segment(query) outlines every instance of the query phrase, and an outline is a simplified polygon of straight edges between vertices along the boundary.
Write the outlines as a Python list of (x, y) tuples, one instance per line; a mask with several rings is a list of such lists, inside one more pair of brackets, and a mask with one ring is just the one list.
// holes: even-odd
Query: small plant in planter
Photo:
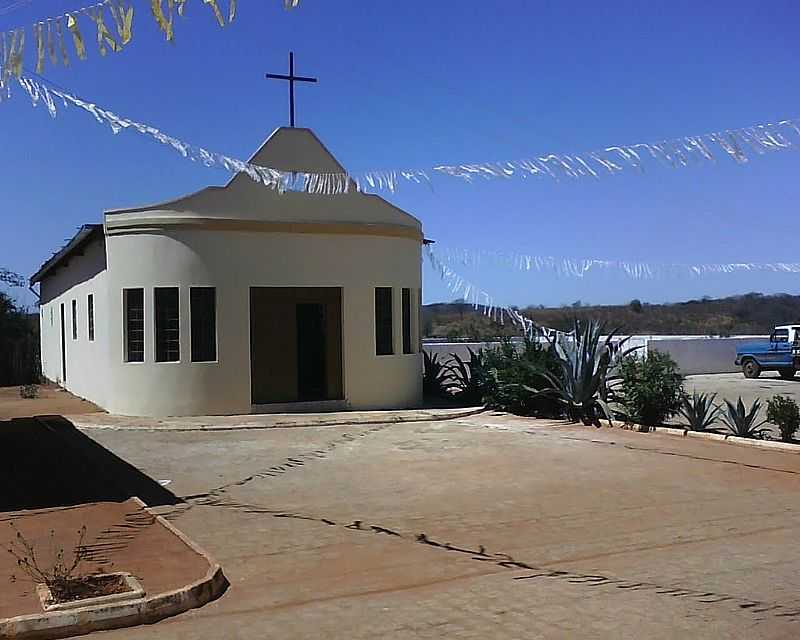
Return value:
[(761, 403), (760, 399), (756, 399), (748, 410), (745, 406), (740, 395), (736, 405), (725, 399), (726, 406), (723, 411), (721, 416), (723, 421), (733, 435), (740, 437), (758, 439), (768, 439), (768, 430), (762, 426), (768, 421), (764, 420), (758, 420), (761, 407)]
[[(83, 543), (86, 533), (85, 524), (78, 532), (78, 540), (72, 552), (72, 560), (68, 560), (63, 547), (56, 550), (54, 530), (50, 532), (50, 562), (46, 565), (42, 563), (41, 555), (38, 559), (34, 546), (16, 527), (12, 521), (10, 525), (14, 533), (14, 538), (6, 550), (16, 559), (18, 567), (34, 582), (43, 607), (45, 611), (83, 606), (89, 604), (141, 597), (145, 592), (133, 577), (125, 573), (95, 574), (87, 574), (80, 570), (80, 566), (85, 558), (86, 551)], [(12, 575), (11, 581), (16, 582), (16, 576)]]
[(678, 412), (683, 418), (688, 429), (694, 431), (705, 431), (718, 420), (721, 408), (713, 403), (717, 394), (698, 393), (694, 390), (691, 396), (683, 395)]
[(784, 442), (792, 442), (795, 433), (800, 427), (800, 409), (794, 400), (785, 396), (776, 395), (768, 401), (767, 419), (769, 422), (778, 426), (781, 434), (781, 440)]

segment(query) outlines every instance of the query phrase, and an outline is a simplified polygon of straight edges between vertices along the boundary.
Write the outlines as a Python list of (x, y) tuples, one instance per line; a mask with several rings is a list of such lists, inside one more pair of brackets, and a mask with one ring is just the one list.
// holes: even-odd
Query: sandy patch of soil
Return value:
[(56, 415), (85, 414), (101, 412), (100, 408), (90, 402), (77, 397), (55, 385), (48, 384), (39, 386), (39, 397), (34, 399), (24, 399), (20, 395), (18, 386), (8, 387), (0, 387), (0, 420), (33, 416), (38, 415)]

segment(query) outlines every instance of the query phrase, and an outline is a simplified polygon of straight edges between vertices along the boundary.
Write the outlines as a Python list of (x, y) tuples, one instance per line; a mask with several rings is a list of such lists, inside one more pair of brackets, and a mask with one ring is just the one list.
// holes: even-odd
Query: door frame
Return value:
[[(298, 411), (303, 405), (336, 408), (344, 408), (346, 403), (345, 348), (345, 309), (344, 305), (345, 291), (344, 286), (330, 285), (258, 285), (249, 285), (247, 291), (248, 347), (248, 384), (251, 406), (260, 412), (269, 411), (272, 406), (275, 410), (297, 406)], [(337, 291), (338, 309), (338, 354), (339, 366), (338, 397), (332, 399), (312, 401), (298, 399), (290, 401), (277, 401), (262, 403), (254, 402), (253, 393), (253, 332), (254, 328), (253, 313), (253, 297), (255, 289), (276, 290), (281, 290), (289, 296), (289, 291), (300, 292), (307, 290), (323, 290), (328, 292)], [(329, 301), (325, 299), (314, 298), (310, 296), (305, 300), (301, 296), (294, 300), (295, 304), (306, 302), (323, 302), (327, 305)]]

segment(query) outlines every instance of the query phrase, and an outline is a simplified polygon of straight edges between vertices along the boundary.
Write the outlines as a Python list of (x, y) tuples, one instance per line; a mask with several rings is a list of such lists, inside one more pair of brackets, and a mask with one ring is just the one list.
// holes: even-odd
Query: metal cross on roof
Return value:
[(289, 84), (290, 123), (291, 128), (295, 126), (294, 82), (306, 82), (315, 83), (319, 80), (315, 78), (299, 76), (294, 76), (294, 59), (293, 52), (289, 51), (289, 75), (275, 74), (267, 73), (265, 78), (270, 79), (288, 80)]

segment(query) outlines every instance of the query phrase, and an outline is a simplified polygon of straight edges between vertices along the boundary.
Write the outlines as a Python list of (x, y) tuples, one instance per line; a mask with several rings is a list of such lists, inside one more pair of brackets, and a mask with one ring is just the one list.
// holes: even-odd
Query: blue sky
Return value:
[[(320, 77), (319, 85), (298, 87), (298, 125), (312, 127), (349, 170), (507, 159), (554, 152), (584, 151), (614, 144), (644, 142), (800, 116), (799, 45), (800, 4), (789, 2), (564, 2), (413, 0), (303, 0), (300, 10), (283, 11), (280, 0), (240, 0), (237, 21), (221, 30), (201, 0), (192, 0), (176, 26), (176, 43), (165, 43), (149, 14), (149, 1), (132, 0), (136, 12), (134, 41), (121, 53), (99, 57), (88, 18), (84, 20), (89, 60), (45, 71), (45, 77), (115, 112), (154, 125), (178, 137), (235, 156), (248, 157), (275, 127), (287, 123), (286, 86), (263, 78), (266, 71), (285, 73), (288, 49), (296, 51), (296, 72)], [(786, 152), (757, 158), (742, 167), (721, 156), (717, 164), (684, 169), (655, 168), (643, 173), (576, 182), (517, 181), (474, 184), (438, 181), (435, 192), (411, 185), (389, 199), (422, 219), (427, 236), (450, 246), (561, 256), (666, 262), (795, 261), (800, 153)], [(1, 145), (0, 265), (28, 276), (84, 222), (101, 222), (102, 210), (160, 200), (228, 179), (224, 172), (200, 167), (129, 131), (115, 136), (81, 112), (70, 110), (53, 120), (20, 93), (0, 106)], [(614, 276), (573, 279), (489, 269), (464, 273), (502, 302), (515, 304), (612, 303), (638, 298), (656, 302), (758, 290), (797, 292), (800, 276), (731, 276), (637, 282)], [(1, 14), (11, 0), (0, 0), (0, 31), (81, 6), (80, 0), (35, 0), (25, 8)], [(433, 272), (425, 268), (426, 302), (453, 298)]]

